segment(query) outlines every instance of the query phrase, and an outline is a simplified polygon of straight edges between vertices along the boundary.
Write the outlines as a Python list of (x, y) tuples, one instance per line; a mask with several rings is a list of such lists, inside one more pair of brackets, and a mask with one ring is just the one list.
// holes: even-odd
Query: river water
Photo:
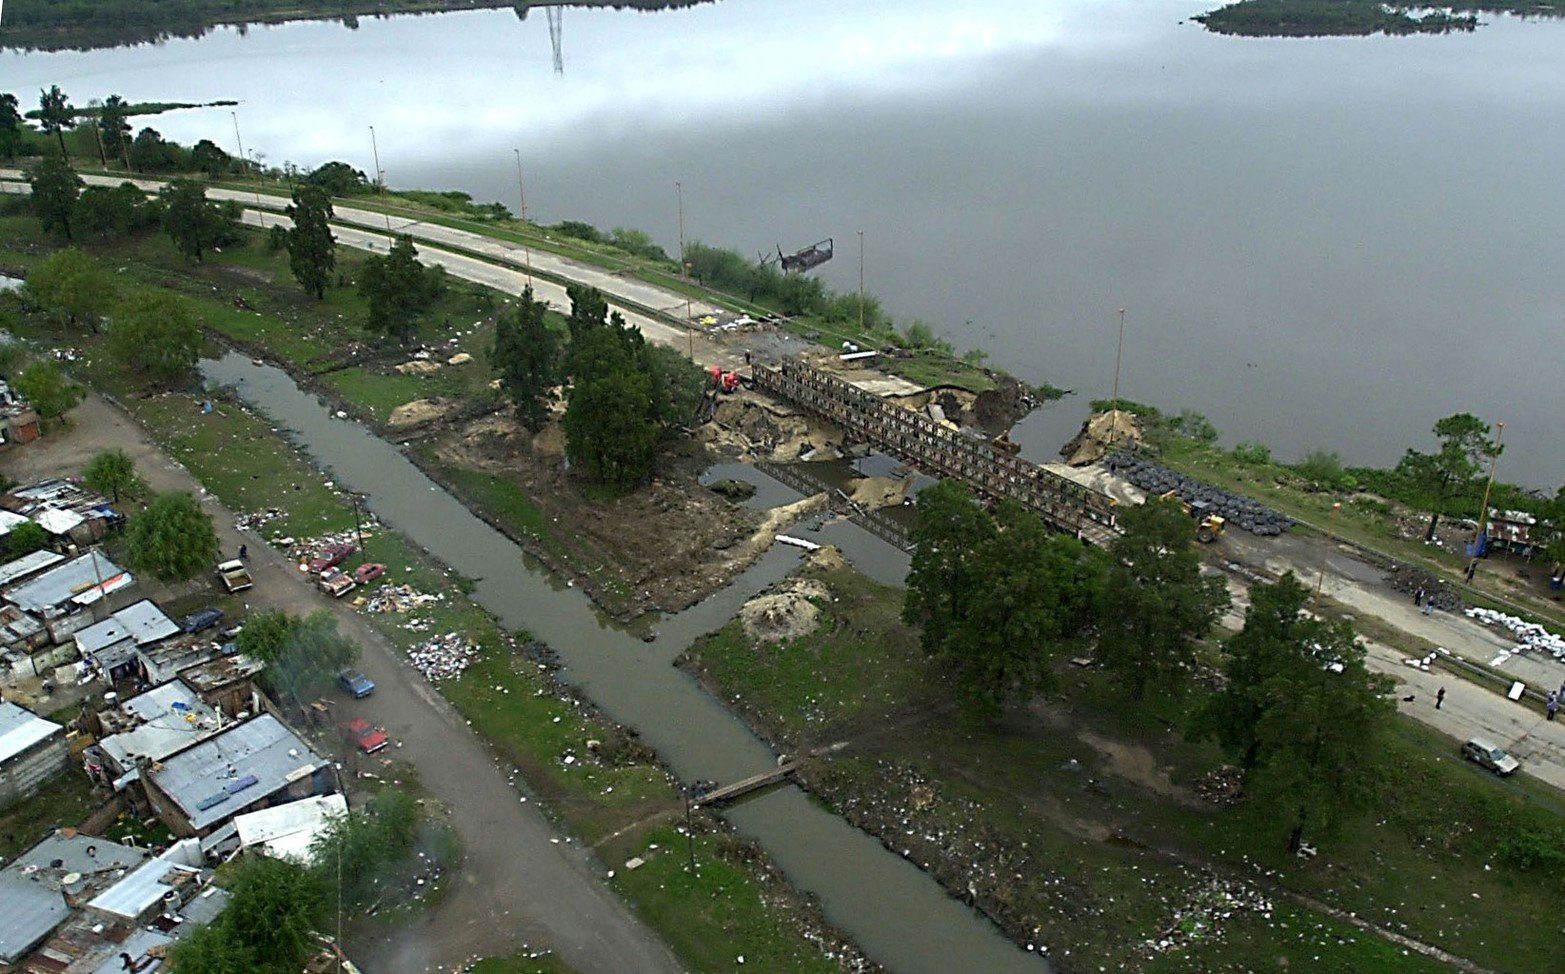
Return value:
[[(1207, 0), (724, 0), (693, 9), (658, 13), (565, 9), (561, 75), (554, 72), (545, 18), (503, 10), (423, 17), (217, 31), (203, 39), (83, 54), (0, 54), (0, 89), (28, 94), (57, 82), (79, 103), (118, 92), (133, 100), (237, 100), (244, 144), (274, 165), (344, 159), (372, 173), (371, 124), (392, 186), (460, 189), (516, 207), (515, 147), (523, 152), (531, 217), (644, 228), (673, 251), (679, 235), (675, 183), (682, 182), (686, 236), (751, 252), (836, 238), (839, 257), (819, 272), (845, 291), (858, 287), (858, 230), (864, 231), (865, 281), (901, 322), (925, 317), (960, 347), (983, 346), (1003, 367), (1083, 394), (1027, 424), (1020, 436), (1035, 455), (1053, 451), (1081, 415), (1084, 398), (1110, 393), (1119, 308), (1128, 309), (1121, 391), (1131, 398), (1208, 413), (1231, 442), (1260, 439), (1286, 458), (1325, 444), (1353, 462), (1393, 463), (1405, 446), (1429, 447), (1435, 419), (1462, 410), (1507, 423), (1502, 476), (1549, 488), (1565, 480), (1565, 457), (1558, 448), (1558, 326), (1565, 291), (1552, 246), (1565, 211), (1553, 164), (1565, 150), (1565, 22), (1492, 17), (1476, 33), (1436, 37), (1289, 40), (1216, 37), (1187, 21)], [(227, 109), (163, 115), (151, 121), (169, 137), (235, 144)]]
[[(797, 564), (797, 549), (775, 546), (734, 584), (690, 610), (662, 621), (657, 640), (649, 643), (608, 623), (582, 594), (548, 575), (516, 546), (435, 485), (392, 446), (356, 424), (336, 419), (315, 397), (301, 391), (283, 371), (232, 354), (201, 365), (209, 381), (230, 386), (293, 436), (342, 485), (365, 494), (374, 513), (463, 575), (477, 580), (473, 598), (512, 629), (525, 629), (557, 650), (564, 665), (564, 674), (615, 720), (635, 728), (683, 780), (735, 781), (775, 766), (776, 756), (737, 719), (671, 663), (694, 638), (725, 624), (751, 594), (786, 575)], [(1047, 973), (1043, 960), (1012, 945), (987, 921), (949, 897), (924, 873), (828, 812), (791, 785), (731, 807), (724, 815), (740, 830), (758, 839), (795, 884), (818, 898), (828, 918), (880, 962), (901, 974), (947, 974), (954, 970)], [(820, 540), (838, 544), (881, 577), (897, 578), (906, 567), (905, 557), (848, 523), (822, 529)]]

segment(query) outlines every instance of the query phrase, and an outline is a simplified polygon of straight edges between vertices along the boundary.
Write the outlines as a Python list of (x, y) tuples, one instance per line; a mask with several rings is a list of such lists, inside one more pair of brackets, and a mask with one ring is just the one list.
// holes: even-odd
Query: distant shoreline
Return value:
[(1211, 32), (1234, 36), (1261, 37), (1317, 37), (1469, 33), (1479, 28), (1479, 13), (1508, 13), (1520, 16), (1555, 17), (1565, 16), (1565, 0), (1462, 0), (1430, 9), (1427, 5), (1402, 2), (1383, 3), (1378, 0), (1239, 0), (1193, 18)]

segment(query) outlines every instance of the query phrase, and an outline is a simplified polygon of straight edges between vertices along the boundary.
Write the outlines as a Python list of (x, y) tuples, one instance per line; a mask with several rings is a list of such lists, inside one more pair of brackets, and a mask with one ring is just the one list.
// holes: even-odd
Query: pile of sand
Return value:
[(870, 509), (877, 509), (902, 505), (912, 485), (913, 478), (909, 477), (901, 479), (889, 477), (867, 477), (853, 481), (848, 490), (849, 495), (853, 501), (862, 507)]
[(785, 581), (770, 591), (753, 598), (740, 609), (740, 618), (750, 639), (765, 642), (778, 642), (800, 638), (814, 632), (819, 626), (820, 609), (811, 600), (830, 599), (830, 591), (819, 580), (794, 578)]
[(404, 375), (427, 375), (437, 372), (441, 367), (439, 363), (428, 360), (414, 360), (395, 366), (397, 372)]
[(451, 404), (437, 399), (418, 399), (403, 404), (395, 408), (388, 419), (388, 425), (398, 428), (412, 427), (437, 420), (445, 416), (452, 408)]
[(1138, 421), (1133, 414), (1120, 410), (1112, 410), (1094, 415), (1083, 425), (1081, 432), (1061, 449), (1061, 455), (1069, 466), (1084, 466), (1102, 459), (1111, 443), (1117, 448), (1130, 448), (1140, 443), (1141, 433)]

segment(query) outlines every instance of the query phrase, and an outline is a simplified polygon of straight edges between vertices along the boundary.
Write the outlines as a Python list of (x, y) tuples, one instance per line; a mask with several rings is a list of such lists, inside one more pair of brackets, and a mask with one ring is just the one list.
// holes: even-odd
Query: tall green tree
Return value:
[(919, 627), (922, 647), (927, 655), (937, 658), (946, 652), (945, 648), (970, 616), (972, 603), (980, 587), (986, 584), (980, 553), (996, 534), (994, 522), (961, 481), (948, 478), (918, 494), (915, 521), (909, 537), (915, 548), (906, 584), (903, 621)]
[(623, 320), (616, 314), (611, 318), (607, 300), (598, 289), (586, 285), (570, 284), (567, 288), (567, 294), (571, 307), (567, 322), (570, 339), (573, 345), (588, 333), (611, 324), (623, 327)]
[(207, 251), (238, 239), (238, 204), (210, 202), (205, 197), (205, 191), (201, 184), (189, 179), (174, 179), (159, 194), (163, 206), (165, 229), (186, 258), (201, 262)]
[(129, 497), (140, 496), (147, 491), (147, 483), (136, 473), (134, 461), (123, 449), (113, 448), (95, 454), (84, 469), (82, 477), (84, 485), (94, 491), (111, 497), (116, 504), (122, 496)]
[(1309, 645), (1320, 636), (1320, 623), (1304, 611), (1311, 593), (1290, 571), (1275, 583), (1252, 586), (1243, 629), (1224, 643), (1224, 686), (1208, 698), (1193, 718), (1192, 737), (1214, 737), (1246, 772), (1255, 767), (1259, 757), (1258, 725), (1269, 703), (1275, 680), (1286, 673), (1299, 672), (1301, 661), (1314, 654)]
[(97, 261), (77, 248), (69, 247), (54, 252), (30, 270), (26, 279), (27, 292), (48, 315), (73, 327), (80, 323), (86, 324), (96, 332), (98, 320), (114, 298), (111, 276)]
[(19, 101), (14, 93), (0, 93), (0, 152), (8, 161), (15, 158), (23, 143), (23, 117), (19, 108)]
[(315, 934), (327, 921), (328, 890), (324, 876), (284, 860), (265, 856), (253, 856), (242, 859), (226, 881), (233, 898), (216, 920), (177, 942), (170, 954), (172, 971), (180, 974), (295, 974), (316, 947)]
[(1439, 449), (1427, 455), (1409, 448), (1396, 469), (1425, 500), (1432, 512), (1424, 539), (1433, 540), (1441, 512), (1448, 501), (1471, 491), (1486, 462), (1498, 456), (1501, 448), (1490, 436), (1491, 426), (1471, 413), (1459, 413), (1440, 419), (1433, 429), (1439, 441)]
[(192, 169), (206, 174), (209, 178), (217, 179), (228, 173), (232, 166), (232, 157), (209, 139), (202, 139), (190, 150), (189, 164)]
[(293, 227), (286, 232), (291, 271), (303, 288), (322, 300), (335, 266), (335, 242), (329, 225), (333, 212), (329, 196), (320, 187), (306, 184), (296, 188), (286, 213), (293, 220)]
[(145, 192), (131, 182), (124, 182), (117, 186), (91, 185), (82, 190), (73, 212), (77, 231), (86, 234), (94, 234), (103, 239), (122, 238), (157, 226), (161, 219), (156, 207), (149, 200)]
[(1050, 530), (1039, 517), (1011, 503), (1004, 503), (994, 513), (995, 532), (972, 553), (977, 584), (966, 600), (965, 615), (954, 627), (935, 658), (953, 675), (960, 702), (968, 716), (984, 720), (998, 720), (1008, 700), (1024, 700), (1057, 687), (1054, 665), (1076, 636), (1092, 624), (1102, 577), (1103, 558), (1076, 539)]
[(352, 664), (358, 658), (358, 647), (339, 633), (335, 618), (324, 609), (300, 619), (276, 609), (251, 614), (236, 640), (239, 650), (267, 663), (262, 679), (273, 692), (283, 693), (296, 701), (304, 701), (327, 687), (340, 669)]
[(127, 549), (132, 567), (147, 572), (164, 581), (186, 580), (210, 571), (217, 557), (219, 548), (211, 517), (200, 505), (193, 495), (184, 490), (159, 493), (140, 515), (132, 519), (127, 532)]
[(613, 333), (602, 329), (583, 338), (578, 349), (573, 342), (572, 357), (577, 364), (564, 421), (567, 457), (594, 481), (625, 490), (645, 480), (650, 475), (660, 434), (650, 417), (653, 403), (650, 379), (636, 368), (634, 359)]
[(45, 231), (51, 231), (57, 227), (62, 230), (67, 240), (72, 239), (71, 218), (84, 183), (63, 157), (42, 159), (28, 171), (28, 181), (31, 188), (31, 204)]
[(1329, 829), (1343, 813), (1367, 805), (1383, 772), (1376, 760), (1378, 738), (1392, 715), (1391, 679), (1368, 672), (1364, 650), (1347, 622), (1328, 624), (1311, 620), (1300, 625), (1298, 665), (1284, 668), (1262, 686), (1264, 702), (1255, 730), (1256, 761), (1245, 779), (1245, 792), (1260, 804), (1272, 808), (1289, 827), (1287, 847), (1291, 853), (1299, 850), (1306, 827)]
[(349, 196), (367, 192), (371, 186), (365, 173), (339, 161), (330, 161), (313, 170), (304, 178), (307, 182), (323, 189), (331, 196)]
[(40, 127), (45, 134), (54, 134), (57, 138), (62, 160), (68, 157), (63, 137), (64, 131), (75, 127), (75, 113), (67, 97), (56, 84), (47, 90), (40, 90), (40, 104), (39, 113)]
[(31, 404), (41, 418), (48, 419), (62, 418), (81, 401), (84, 393), (81, 387), (70, 381), (53, 360), (41, 359), (32, 363), (16, 377), (13, 384), (17, 392)]
[(128, 105), (122, 97), (116, 94), (108, 97), (100, 109), (97, 121), (104, 152), (113, 163), (120, 163), (127, 158), (131, 137), (131, 127), (129, 123)]
[[(414, 849), (420, 819), (418, 807), (413, 798), (400, 790), (384, 789), (372, 796), (368, 802), (333, 820), (318, 834), (311, 846), (314, 869), (326, 880), (329, 907), (358, 910), (371, 906), (383, 897), (388, 884), (394, 883)], [(333, 901), (340, 887), (341, 900)]]
[(175, 143), (164, 140), (158, 131), (150, 127), (145, 127), (136, 136), (129, 147), (128, 154), (131, 167), (136, 171), (156, 173), (178, 171), (186, 169), (184, 150)]
[(188, 378), (193, 374), (203, 341), (200, 325), (189, 303), (174, 293), (162, 290), (140, 290), (125, 301), (114, 318), (109, 334), (109, 350), (116, 358), (145, 382), (157, 386), (170, 386)]
[(386, 336), (399, 343), (406, 344), (416, 335), (418, 315), (438, 298), (444, 276), (420, 264), (411, 236), (399, 235), (386, 257), (372, 256), (365, 260), (360, 276), (359, 293), (367, 299), (369, 306), (366, 329)]
[(546, 323), (547, 304), (534, 299), (530, 285), (522, 292), (520, 304), (511, 313), (498, 316), (494, 341), (489, 354), (492, 369), (500, 379), (501, 387), (514, 405), (519, 419), (526, 428), (535, 432), (542, 428), (548, 417), (553, 389), (562, 382), (559, 339)]
[(1149, 685), (1157, 685), (1164, 693), (1182, 693), (1194, 661), (1196, 642), (1205, 636), (1229, 600), (1222, 579), (1202, 577), (1199, 558), (1193, 549), (1195, 530), (1177, 501), (1155, 500), (1125, 511), (1119, 519), (1123, 533), (1109, 545), (1109, 570), (1098, 610), (1099, 632), (1097, 659), (1121, 678), (1131, 700), (1141, 701)]

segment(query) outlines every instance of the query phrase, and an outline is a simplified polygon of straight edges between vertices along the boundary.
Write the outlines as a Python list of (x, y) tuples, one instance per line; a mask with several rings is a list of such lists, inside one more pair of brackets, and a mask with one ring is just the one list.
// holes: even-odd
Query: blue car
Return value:
[(191, 614), (185, 618), (182, 628), (185, 634), (195, 634), (215, 626), (223, 620), (225, 613), (214, 607), (208, 607)]
[(337, 675), (337, 683), (342, 689), (356, 699), (361, 699), (370, 695), (375, 690), (375, 684), (360, 672), (350, 669), (344, 669)]

